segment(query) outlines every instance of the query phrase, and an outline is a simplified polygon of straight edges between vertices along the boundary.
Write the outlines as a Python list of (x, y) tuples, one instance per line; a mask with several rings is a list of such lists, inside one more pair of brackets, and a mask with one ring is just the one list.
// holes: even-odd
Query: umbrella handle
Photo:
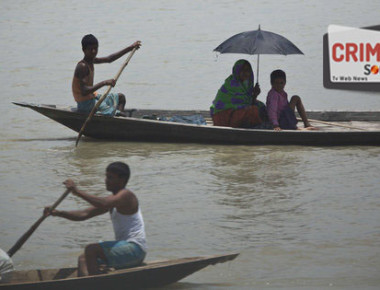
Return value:
[(257, 61), (257, 80), (256, 84), (258, 84), (259, 80), (259, 64), (260, 54), (258, 54)]

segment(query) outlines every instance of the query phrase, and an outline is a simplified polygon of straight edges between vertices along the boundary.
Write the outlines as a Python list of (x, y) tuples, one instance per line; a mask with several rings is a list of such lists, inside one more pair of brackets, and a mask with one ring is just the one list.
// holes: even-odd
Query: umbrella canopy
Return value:
[[(264, 54), (278, 54), (282, 55), (295, 54), (303, 54), (303, 52), (294, 45), (294, 44), (284, 37), (278, 34), (272, 32), (261, 30), (260, 25), (258, 30), (243, 32), (235, 35), (231, 37), (222, 43), (217, 47), (213, 50), (222, 54), (227, 53), (240, 53), (252, 55), (257, 54), (257, 55)], [(258, 60), (258, 66), (259, 64), (259, 58)]]
[(258, 30), (243, 32), (235, 35), (231, 37), (225, 41), (213, 50), (222, 53), (240, 53), (252, 55), (257, 54), (278, 54), (282, 55), (295, 54), (304, 54), (294, 44), (284, 37), (278, 34), (272, 32), (261, 30), (259, 26)]

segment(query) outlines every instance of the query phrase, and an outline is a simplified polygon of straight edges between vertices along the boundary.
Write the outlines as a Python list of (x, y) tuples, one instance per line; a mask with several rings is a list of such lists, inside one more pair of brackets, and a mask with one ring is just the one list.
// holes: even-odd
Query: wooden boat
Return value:
[[(307, 112), (309, 119), (317, 119), (318, 123), (311, 123), (321, 128), (317, 131), (287, 130), (277, 132), (273, 130), (251, 129), (212, 126), (208, 111), (182, 111), (148, 110), (136, 110), (131, 117), (114, 117), (95, 115), (84, 131), (85, 136), (99, 139), (132, 141), (153, 142), (205, 143), (214, 144), (276, 145), (311, 145), (320, 146), (343, 145), (380, 145), (380, 111), (356, 112), (341, 112), (337, 111), (325, 112)], [(54, 105), (38, 105), (27, 103), (13, 103), (19, 106), (30, 108), (71, 129), (78, 133), (86, 118), (86, 114), (78, 113), (74, 107), (58, 107)], [(188, 115), (199, 114), (208, 119), (207, 125), (199, 125), (162, 121), (155, 119), (147, 119), (143, 116), (159, 116)], [(353, 125), (361, 128), (355, 130)], [(333, 126), (330, 122), (335, 122)]]
[(143, 288), (164, 286), (178, 281), (189, 275), (206, 267), (217, 263), (221, 263), (235, 259), (239, 254), (230, 254), (205, 257), (195, 257), (172, 260), (152, 262), (145, 264), (141, 266), (127, 269), (115, 270), (107, 273), (94, 276), (77, 277), (77, 268), (50, 269), (44, 270), (16, 271), (6, 274), (0, 284), (0, 289), (19, 290), (27, 289), (32, 290), (36, 289), (41, 290), (68, 290), (99, 289), (116, 290), (139, 289)]

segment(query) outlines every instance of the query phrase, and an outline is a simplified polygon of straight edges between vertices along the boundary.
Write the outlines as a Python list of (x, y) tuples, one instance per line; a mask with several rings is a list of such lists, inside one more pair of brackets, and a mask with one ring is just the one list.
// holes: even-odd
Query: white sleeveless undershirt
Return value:
[(147, 250), (146, 243), (146, 239), (144, 223), (140, 208), (138, 210), (135, 214), (129, 215), (122, 214), (118, 212), (116, 208), (113, 208), (111, 212), (111, 218), (113, 225), (116, 240), (125, 240), (129, 242), (133, 242), (137, 244), (145, 251)]

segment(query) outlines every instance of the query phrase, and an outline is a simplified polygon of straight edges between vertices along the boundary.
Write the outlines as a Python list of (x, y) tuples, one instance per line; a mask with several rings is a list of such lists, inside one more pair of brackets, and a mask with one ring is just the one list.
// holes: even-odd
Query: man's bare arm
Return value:
[(125, 189), (120, 191), (120, 192), (115, 195), (111, 195), (106, 197), (100, 197), (89, 194), (83, 191), (79, 190), (75, 188), (71, 193), (81, 198), (97, 208), (100, 208), (106, 210), (106, 211), (114, 207), (128, 207), (130, 203), (130, 201), (129, 203), (130, 197), (128, 193), (128, 190)]
[(90, 207), (83, 210), (68, 211), (64, 211), (54, 210), (50, 212), (50, 208), (51, 207), (46, 207), (44, 210), (44, 215), (48, 215), (49, 213), (51, 214), (49, 215), (61, 217), (69, 220), (76, 221), (81, 221), (89, 219), (95, 216), (97, 216), (103, 214), (107, 212), (107, 211), (108, 210), (95, 207)]
[(104, 197), (100, 197), (93, 195), (87, 193), (83, 191), (78, 189), (72, 179), (67, 179), (64, 183), (67, 188), (70, 189), (72, 194), (78, 196), (92, 205), (97, 208), (102, 208), (100, 209), (108, 210), (114, 207), (123, 208), (127, 211), (134, 209), (137, 207), (134, 197), (133, 193), (126, 189), (120, 190), (117, 194)]
[(86, 85), (88, 82), (89, 74), (89, 70), (86, 64), (79, 62), (75, 70), (75, 76), (80, 80), (80, 84), (81, 94), (84, 96), (93, 93), (99, 89), (104, 86), (110, 85), (114, 87), (116, 83), (116, 81), (112, 79), (103, 81), (98, 83), (93, 86), (90, 86)]
[(94, 63), (98, 64), (101, 63), (110, 63), (118, 59), (127, 53), (133, 50), (134, 48), (139, 49), (141, 45), (141, 41), (136, 41), (136, 42), (129, 46), (121, 50), (106, 57), (99, 57), (94, 59)]

